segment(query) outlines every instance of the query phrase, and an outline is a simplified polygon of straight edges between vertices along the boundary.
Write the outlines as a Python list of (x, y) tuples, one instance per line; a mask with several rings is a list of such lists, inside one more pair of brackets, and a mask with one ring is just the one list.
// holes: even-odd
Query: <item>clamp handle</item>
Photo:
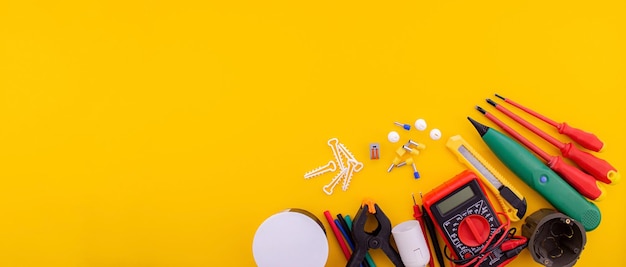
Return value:
[(395, 266), (404, 267), (399, 254), (390, 244), (391, 232), (392, 229), (390, 220), (387, 217), (377, 204), (373, 203), (374, 212), (372, 214), (379, 224), (373, 232), (365, 232), (365, 224), (368, 218), (368, 214), (372, 210), (370, 206), (372, 203), (363, 203), (357, 213), (353, 222), (353, 232), (352, 232), (355, 243), (355, 248), (346, 266), (347, 267), (358, 267), (363, 261), (369, 249), (381, 249)]

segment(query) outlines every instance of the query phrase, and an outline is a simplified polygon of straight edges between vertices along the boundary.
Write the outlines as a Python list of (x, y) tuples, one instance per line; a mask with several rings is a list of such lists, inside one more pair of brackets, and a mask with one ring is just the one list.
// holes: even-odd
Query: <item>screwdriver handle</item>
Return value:
[(607, 161), (600, 159), (589, 153), (583, 151), (578, 148), (570, 143), (566, 143), (560, 150), (563, 156), (570, 159), (583, 169), (585, 171), (600, 181), (607, 184), (616, 183), (620, 180), (620, 176), (616, 169), (610, 165)]
[[(490, 113), (485, 113), (485, 116), (491, 120), (502, 128), (521, 143), (527, 147), (546, 161), (548, 166), (562, 177), (562, 178), (582, 195), (592, 200), (598, 201), (602, 199), (603, 191), (599, 186), (595, 178), (583, 172), (579, 169), (568, 164), (559, 156), (553, 156), (547, 153), (498, 119)], [(481, 113), (485, 111), (481, 109)]]
[(560, 156), (555, 156), (548, 162), (548, 166), (556, 172), (582, 195), (591, 200), (600, 201), (605, 197), (603, 186), (593, 177), (587, 174), (575, 167), (566, 163)]
[(604, 145), (602, 141), (593, 134), (570, 126), (566, 122), (558, 123), (528, 108), (522, 105), (517, 103), (510, 99), (496, 94), (497, 97), (512, 105), (545, 122), (557, 128), (559, 133), (567, 136), (583, 147), (590, 150), (597, 152), (601, 151)]
[(532, 188), (539, 193), (558, 210), (572, 218), (582, 223), (586, 231), (591, 231), (599, 226), (601, 219), (601, 213), (597, 206), (586, 199), (570, 185), (563, 180), (560, 176), (547, 166), (540, 160), (514, 140), (492, 128), (487, 128), (488, 130), (483, 134), (482, 138), (494, 154), (514, 173), (523, 181)]
[(604, 144), (598, 137), (591, 133), (569, 126), (567, 123), (564, 122), (559, 124), (557, 128), (559, 133), (567, 136), (580, 145), (585, 148), (593, 151), (598, 152), (602, 150)]

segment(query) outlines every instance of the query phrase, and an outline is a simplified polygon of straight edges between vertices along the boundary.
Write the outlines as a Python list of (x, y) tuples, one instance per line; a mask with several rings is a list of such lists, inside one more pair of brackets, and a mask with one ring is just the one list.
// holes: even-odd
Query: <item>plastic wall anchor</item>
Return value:
[(304, 178), (307, 179), (329, 172), (333, 172), (337, 169), (336, 166), (335, 162), (331, 160), (325, 165), (316, 168), (304, 174)]

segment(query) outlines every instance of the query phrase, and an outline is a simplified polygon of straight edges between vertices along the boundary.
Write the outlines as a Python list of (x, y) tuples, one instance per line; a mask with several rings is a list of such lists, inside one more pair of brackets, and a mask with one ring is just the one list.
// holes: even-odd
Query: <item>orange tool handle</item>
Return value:
[(584, 170), (598, 180), (605, 183), (610, 184), (619, 181), (620, 176), (614, 167), (611, 166), (607, 161), (600, 159), (589, 153), (583, 151), (578, 148), (570, 143), (568, 143), (561, 147), (560, 150), (563, 156), (572, 160)]
[(528, 108), (511, 100), (511, 99), (495, 94), (499, 98), (512, 105), (553, 126), (557, 128), (559, 133), (567, 136), (583, 147), (592, 151), (599, 152), (603, 147), (603, 142), (597, 137), (593, 134), (570, 126), (566, 123), (558, 123)]
[(615, 169), (609, 163), (592, 155), (592, 154), (582, 151), (571, 143), (564, 143), (553, 137), (527, 121), (490, 99), (487, 99), (487, 102), (506, 115), (541, 137), (553, 145), (559, 148), (563, 157), (571, 159), (573, 161), (585, 171), (594, 177), (598, 180), (608, 184), (616, 182), (621, 178)]
[(589, 199), (598, 201), (602, 199), (603, 191), (599, 186), (595, 178), (585, 173), (579, 169), (566, 163), (560, 156), (553, 156), (547, 153), (511, 128), (490, 113), (488, 113), (483, 109), (477, 106), (477, 109), (493, 122), (499, 126), (521, 143), (538, 155), (547, 162), (548, 167), (556, 172), (582, 195)]
[(604, 198), (604, 192), (601, 186), (595, 178), (583, 172), (579, 169), (573, 166), (566, 163), (560, 156), (556, 156), (551, 159), (548, 163), (549, 167), (556, 172), (582, 195), (591, 200), (599, 201)]
[(580, 145), (585, 148), (597, 152), (601, 151), (604, 145), (604, 144), (598, 137), (591, 133), (569, 126), (567, 123), (564, 122), (558, 125), (558, 132), (567, 136)]

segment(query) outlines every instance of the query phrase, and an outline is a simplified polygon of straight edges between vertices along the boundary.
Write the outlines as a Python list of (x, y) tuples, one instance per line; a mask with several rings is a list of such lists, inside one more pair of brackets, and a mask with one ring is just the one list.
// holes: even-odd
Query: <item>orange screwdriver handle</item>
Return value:
[(591, 200), (598, 201), (602, 200), (605, 196), (603, 188), (595, 178), (585, 173), (579, 169), (573, 166), (568, 164), (559, 156), (554, 156), (548, 163), (549, 167), (556, 172), (582, 195)]
[(604, 145), (604, 144), (598, 137), (591, 133), (569, 126), (567, 123), (564, 122), (559, 124), (558, 128), (558, 132), (567, 136), (577, 143), (583, 147), (591, 150), (597, 152), (601, 151)]
[(585, 171), (594, 177), (598, 180), (607, 184), (616, 183), (620, 180), (620, 176), (615, 168), (610, 165), (609, 163), (604, 160), (600, 159), (589, 153), (582, 151), (578, 148), (570, 143), (567, 143), (560, 149), (563, 156), (572, 160), (578, 165)]

